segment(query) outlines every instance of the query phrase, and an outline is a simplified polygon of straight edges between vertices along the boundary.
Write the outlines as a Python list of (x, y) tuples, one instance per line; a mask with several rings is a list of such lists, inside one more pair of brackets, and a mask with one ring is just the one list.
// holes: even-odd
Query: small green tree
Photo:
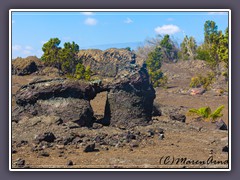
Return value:
[[(228, 39), (229, 39), (228, 31), (228, 27), (225, 31), (225, 34), (221, 34), (219, 38), (219, 46), (217, 50), (217, 52), (219, 56), (220, 61), (223, 62), (224, 62), (226, 68), (228, 69), (229, 63), (229, 48), (228, 50), (229, 43)], [(225, 74), (227, 80), (228, 78), (228, 72), (223, 72), (223, 74)]]
[[(220, 63), (219, 54), (217, 52), (219, 45), (219, 36), (218, 34), (214, 34), (210, 37), (212, 37), (212, 43), (209, 45), (210, 47), (209, 51), (210, 55), (210, 59), (207, 61), (210, 66), (213, 70), (218, 71), (219, 69), (219, 61)], [(221, 32), (220, 33), (221, 35)]]
[(79, 47), (74, 41), (71, 43), (68, 42), (64, 44), (64, 48), (60, 50), (61, 67), (64, 72), (64, 73), (73, 75), (75, 71), (75, 68), (77, 64), (79, 61), (77, 54), (79, 51)]
[(204, 42), (205, 44), (209, 44), (209, 45), (213, 43), (214, 43), (215, 39), (215, 38), (218, 34), (218, 27), (214, 21), (209, 20), (205, 22), (204, 27)]
[(228, 73), (227, 71), (223, 72), (220, 72), (220, 62), (224, 62), (225, 63), (225, 67), (228, 69), (228, 41), (228, 27), (223, 35), (222, 31), (218, 31), (218, 27), (214, 21), (209, 20), (205, 22), (204, 27), (204, 43), (200, 46), (197, 49), (197, 59), (205, 60), (213, 71), (215, 73), (216, 77), (221, 74), (225, 76), (227, 81), (228, 77)]
[(161, 68), (162, 62), (162, 54), (161, 49), (160, 47), (156, 47), (154, 51), (150, 52), (148, 55), (147, 62), (146, 60), (147, 67), (149, 71), (155, 71)]
[(57, 38), (51, 38), (50, 40), (43, 45), (42, 50), (43, 50), (43, 54), (41, 58), (44, 63), (46, 66), (50, 66), (58, 68), (60, 74), (60, 65), (61, 65), (60, 63), (59, 52), (61, 48), (60, 49), (59, 45), (61, 41)]
[(185, 36), (183, 41), (180, 46), (181, 46), (181, 52), (180, 50), (181, 56), (181, 58), (185, 60), (194, 59), (196, 58), (196, 55), (197, 45), (195, 40), (194, 37), (191, 36), (189, 39), (188, 36)]
[(222, 32), (220, 31), (218, 31), (218, 27), (214, 21), (211, 21), (209, 20), (205, 22), (204, 27), (204, 43), (202, 46), (202, 51), (198, 51), (203, 54), (204, 51), (205, 59), (203, 60), (206, 60), (211, 68), (216, 72), (220, 71), (219, 70), (219, 61), (220, 63), (219, 48), (220, 40), (222, 36)]
[(167, 33), (167, 36), (166, 34), (160, 42), (160, 45), (162, 53), (163, 59), (167, 61), (172, 61), (176, 59), (177, 59), (178, 55), (178, 51), (176, 47), (174, 42), (171, 40), (169, 35)]
[[(160, 47), (156, 47), (154, 51), (150, 52), (146, 61), (146, 63), (150, 78), (150, 80), (152, 83), (154, 87), (158, 87), (158, 86), (166, 84), (166, 81), (163, 81), (163, 74), (161, 70), (162, 62), (162, 52)], [(167, 80), (165, 77), (164, 80)]]
[(177, 43), (170, 39), (169, 35), (165, 35), (164, 37), (160, 35), (155, 36), (157, 37), (146, 39), (143, 45), (144, 46), (139, 46), (136, 51), (136, 56), (137, 54), (138, 59), (145, 60), (147, 59), (150, 52), (154, 51), (156, 47), (160, 47), (162, 52), (162, 59), (167, 62), (177, 61), (178, 57), (178, 51), (179, 51)]

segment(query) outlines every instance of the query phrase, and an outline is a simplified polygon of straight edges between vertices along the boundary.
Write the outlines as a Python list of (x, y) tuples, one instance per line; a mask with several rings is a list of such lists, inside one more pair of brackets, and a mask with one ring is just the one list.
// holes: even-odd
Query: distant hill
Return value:
[(96, 49), (105, 50), (111, 48), (124, 48), (129, 47), (133, 50), (136, 50), (138, 46), (144, 45), (143, 44), (143, 42), (127, 42), (125, 43), (106, 44), (98, 45), (90, 46), (80, 47), (80, 49)]

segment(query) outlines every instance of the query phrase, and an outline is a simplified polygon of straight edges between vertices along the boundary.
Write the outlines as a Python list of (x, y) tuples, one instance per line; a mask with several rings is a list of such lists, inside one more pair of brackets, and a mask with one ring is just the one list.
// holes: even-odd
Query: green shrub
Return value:
[(159, 86), (166, 88), (168, 87), (166, 86), (168, 81), (168, 79), (166, 75), (165, 75), (157, 81), (159, 81)]
[(85, 70), (84, 75), (85, 80), (89, 81), (91, 78), (92, 70), (91, 72), (90, 66), (87, 66)]
[(85, 78), (84, 74), (85, 72), (85, 68), (83, 64), (79, 63), (76, 65), (76, 68), (74, 76), (76, 79), (84, 79)]
[(199, 46), (196, 51), (197, 54), (196, 59), (202, 60), (206, 60), (206, 61), (210, 59), (210, 55), (208, 50), (207, 50), (201, 46)]
[(225, 78), (225, 81), (228, 81), (229, 77), (228, 73), (229, 72), (226, 71), (222, 72), (222, 76), (226, 77)]
[(75, 75), (74, 73), (74, 78), (79, 79), (83, 79), (89, 81), (90, 81), (92, 73), (91, 68), (90, 70), (90, 66), (87, 66), (85, 69), (85, 66), (83, 64), (79, 63), (76, 65)]
[(213, 73), (208, 73), (207, 76), (198, 75), (194, 77), (191, 78), (191, 81), (189, 86), (193, 88), (199, 87), (203, 86), (203, 88), (207, 89), (209, 88), (209, 84), (210, 86), (215, 80), (215, 74)]

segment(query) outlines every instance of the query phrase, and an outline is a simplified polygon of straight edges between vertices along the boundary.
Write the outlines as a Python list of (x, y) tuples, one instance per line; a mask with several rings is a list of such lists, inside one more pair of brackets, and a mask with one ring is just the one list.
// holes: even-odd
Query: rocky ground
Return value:
[[(168, 88), (155, 88), (156, 96), (154, 103), (159, 111), (146, 126), (138, 125), (134, 127), (123, 127), (105, 126), (97, 122), (104, 117), (104, 113), (107, 97), (106, 92), (99, 93), (90, 103), (96, 119), (92, 127), (82, 127), (78, 124), (72, 121), (64, 122), (59, 118), (54, 116), (36, 116), (30, 119), (26, 118), (18, 122), (12, 122), (12, 167), (15, 168), (228, 168), (228, 131), (223, 123), (217, 126), (217, 124), (195, 119), (187, 114), (188, 109), (208, 106), (214, 109), (221, 105), (225, 105), (222, 119), (228, 126), (228, 96), (227, 92), (219, 94), (216, 89), (210, 90), (200, 95), (191, 95), (189, 86), (190, 78), (197, 73), (209, 71), (201, 61), (191, 61), (190, 65), (185, 62), (179, 62), (175, 64), (164, 64), (162, 68), (164, 72), (168, 75)], [(19, 88), (37, 78), (46, 78), (46, 75), (31, 74), (33, 75), (20, 76), (12, 75), (12, 108), (14, 109), (16, 105), (16, 93)], [(52, 78), (48, 74), (47, 78)]]

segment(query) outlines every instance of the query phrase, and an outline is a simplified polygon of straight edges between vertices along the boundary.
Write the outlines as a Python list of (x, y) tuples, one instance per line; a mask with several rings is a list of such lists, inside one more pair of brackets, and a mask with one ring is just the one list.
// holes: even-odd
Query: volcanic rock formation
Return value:
[(65, 122), (72, 121), (79, 124), (81, 126), (91, 127), (94, 121), (94, 115), (90, 102), (96, 95), (96, 94), (104, 91), (108, 92), (105, 110), (105, 116), (102, 122), (104, 124), (119, 127), (131, 127), (137, 125), (144, 125), (151, 120), (153, 103), (155, 96), (155, 91), (149, 82), (149, 78), (147, 70), (143, 68), (130, 74), (126, 77), (116, 79), (114, 83), (103, 84), (99, 83), (87, 83), (83, 81), (78, 81), (60, 78), (56, 79), (40, 80), (34, 81), (20, 88), (16, 94), (16, 103), (17, 105), (13, 111), (13, 115), (12, 120), (17, 122), (26, 117), (31, 118), (35, 116), (58, 116)]

